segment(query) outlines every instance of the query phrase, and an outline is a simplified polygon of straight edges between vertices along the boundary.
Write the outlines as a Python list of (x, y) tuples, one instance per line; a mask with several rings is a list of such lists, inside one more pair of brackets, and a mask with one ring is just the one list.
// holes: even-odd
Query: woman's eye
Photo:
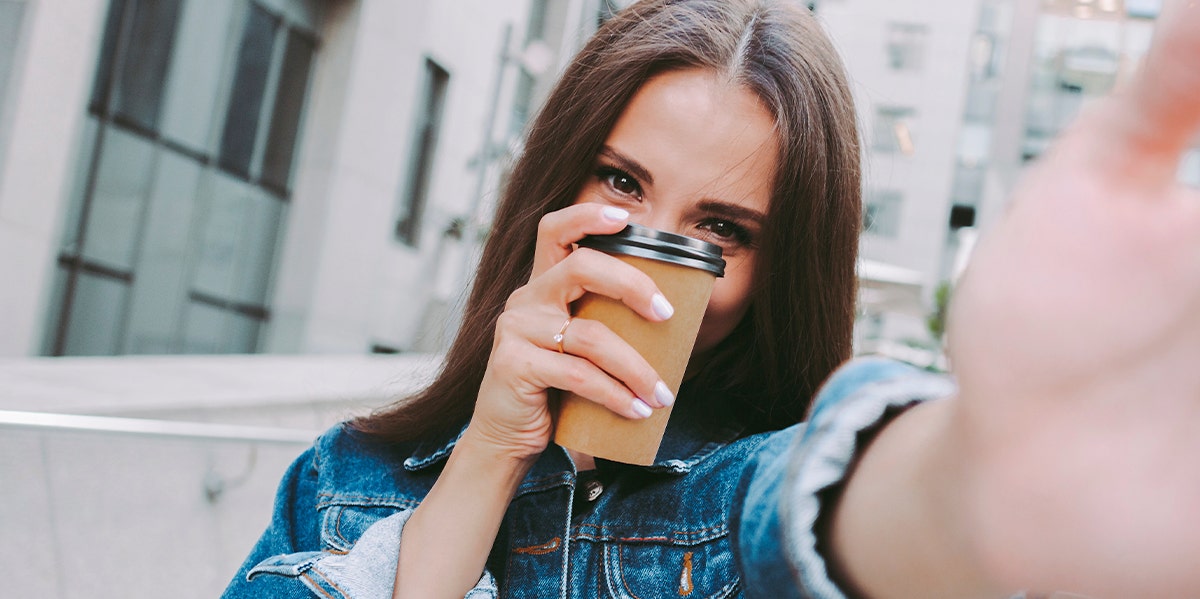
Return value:
[(753, 238), (749, 231), (744, 227), (734, 222), (720, 219), (713, 218), (700, 222), (700, 228), (709, 232), (714, 236), (724, 242), (731, 241), (739, 245), (748, 246), (753, 244)]
[(730, 238), (734, 236), (736, 232), (732, 223), (722, 221), (718, 221), (709, 226), (709, 228), (716, 236), (724, 238)]
[(598, 174), (599, 178), (609, 187), (618, 193), (639, 198), (642, 196), (642, 190), (638, 181), (627, 173), (610, 167), (600, 168)]

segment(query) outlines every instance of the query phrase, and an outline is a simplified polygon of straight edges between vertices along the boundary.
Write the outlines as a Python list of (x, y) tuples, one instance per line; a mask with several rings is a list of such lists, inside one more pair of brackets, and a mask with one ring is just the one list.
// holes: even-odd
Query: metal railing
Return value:
[(166, 438), (301, 445), (311, 444), (323, 431), (254, 426), (220, 424), (101, 416), (93, 416), (40, 412), (0, 410), (0, 428), (70, 431)]

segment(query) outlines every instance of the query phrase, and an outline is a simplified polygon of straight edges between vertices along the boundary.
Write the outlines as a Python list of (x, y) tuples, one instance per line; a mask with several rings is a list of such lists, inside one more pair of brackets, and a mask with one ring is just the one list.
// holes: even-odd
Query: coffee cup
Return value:
[[(674, 308), (673, 317), (661, 322), (649, 321), (618, 300), (588, 292), (572, 305), (572, 316), (602, 322), (643, 356), (674, 395), (678, 393), (716, 278), (724, 275), (724, 263), (720, 246), (684, 236), (631, 224), (617, 234), (586, 236), (578, 245), (610, 254), (646, 273)], [(565, 391), (561, 393), (556, 422), (555, 443), (592, 456), (629, 464), (649, 465), (654, 463), (672, 408), (657, 409), (649, 418), (639, 420), (629, 419), (572, 392)]]

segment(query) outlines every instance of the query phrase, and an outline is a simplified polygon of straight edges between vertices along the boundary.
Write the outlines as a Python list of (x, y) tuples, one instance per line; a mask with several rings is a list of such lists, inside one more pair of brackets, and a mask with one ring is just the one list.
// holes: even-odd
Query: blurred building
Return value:
[[(0, 256), (0, 352), (0, 356), (175, 353), (431, 351), (441, 349), (457, 321), (462, 289), (493, 210), (497, 183), (526, 123), (567, 59), (597, 25), (629, 0), (458, 0), (0, 0)], [(859, 104), (866, 168), (859, 348), (866, 351), (897, 343), (936, 348), (925, 327), (938, 286), (955, 278), (979, 230), (995, 219), (1020, 174), (1089, 100), (1107, 91), (1145, 52), (1159, 4), (1154, 0), (825, 0), (809, 3), (846, 59)], [(1182, 176), (1200, 180), (1200, 158), (1191, 156)]]
[[(842, 51), (855, 84), (865, 144), (864, 222), (861, 315), (856, 336), (859, 351), (881, 351), (917, 361), (935, 362), (939, 341), (929, 333), (928, 318), (935, 312), (939, 286), (952, 285), (966, 263), (978, 234), (999, 217), (1018, 180), (1089, 102), (1104, 95), (1133, 70), (1148, 48), (1162, 0), (972, 0), (940, 3), (874, 0), (825, 0), (817, 4), (818, 13)], [(1180, 180), (1200, 186), (1200, 152), (1192, 151), (1181, 166)]]
[(514, 140), (565, 58), (613, 7), (604, 0), (539, 0), (428, 2), (421, 0), (0, 0), (0, 255), (0, 352), (0, 356), (180, 353), (397, 351), (437, 345), (444, 317), (456, 299), (498, 175)]
[(926, 2), (914, 0), (825, 0), (817, 4), (817, 13), (844, 57), (854, 88), (863, 139), (864, 165), (864, 234), (861, 241), (862, 263), (860, 267), (860, 316), (856, 332), (857, 352), (884, 352), (915, 361), (933, 360), (933, 352), (914, 356), (903, 343), (930, 346), (925, 320), (940, 273), (955, 176), (955, 154), (968, 99), (968, 57), (972, 50), (983, 1)]

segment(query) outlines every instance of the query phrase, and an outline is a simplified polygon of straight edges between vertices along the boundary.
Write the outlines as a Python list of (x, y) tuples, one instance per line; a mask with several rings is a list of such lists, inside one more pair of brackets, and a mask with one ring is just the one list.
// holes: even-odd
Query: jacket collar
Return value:
[[(739, 423), (731, 422), (715, 430), (705, 426), (698, 407), (689, 409), (684, 400), (673, 409), (664, 437), (654, 464), (645, 468), (651, 472), (662, 473), (685, 474), (706, 458), (738, 438), (744, 429)], [(457, 433), (445, 438), (419, 444), (415, 450), (403, 463), (405, 470), (415, 472), (439, 465), (445, 461), (466, 429), (465, 424)], [(552, 444), (546, 453), (556, 453), (565, 457), (565, 451), (550, 451), (558, 447)]]

